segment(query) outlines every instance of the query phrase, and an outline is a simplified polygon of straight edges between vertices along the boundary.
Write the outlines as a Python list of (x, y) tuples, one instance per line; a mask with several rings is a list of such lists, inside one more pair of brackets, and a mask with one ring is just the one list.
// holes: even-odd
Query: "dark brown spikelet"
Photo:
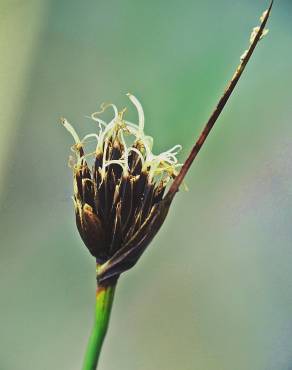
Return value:
[[(103, 161), (119, 160), (123, 156), (124, 146), (114, 137), (110, 137), (103, 149), (107, 152), (98, 153), (95, 157), (92, 169), (90, 169), (85, 159), (81, 159), (80, 164), (74, 168), (74, 201), (77, 227), (81, 237), (91, 254), (95, 257), (98, 264), (102, 266), (99, 275), (100, 280), (115, 276), (134, 265), (160, 227), (166, 215), (168, 208), (162, 198), (167, 183), (151, 178), (147, 170), (143, 169), (142, 160), (136, 152), (132, 151), (128, 159), (129, 167), (126, 174), (120, 164), (111, 163), (104, 168)], [(133, 146), (141, 150), (139, 141)], [(80, 156), (84, 155), (83, 150)]]

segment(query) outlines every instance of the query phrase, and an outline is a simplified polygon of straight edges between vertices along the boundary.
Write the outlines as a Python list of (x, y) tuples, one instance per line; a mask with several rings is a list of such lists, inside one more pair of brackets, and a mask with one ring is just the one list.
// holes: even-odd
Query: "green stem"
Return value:
[(97, 285), (96, 296), (95, 319), (93, 328), (88, 343), (83, 365), (82, 370), (96, 370), (98, 361), (102, 346), (107, 331), (112, 305), (115, 291), (116, 281), (114, 282), (110, 282), (106, 284), (101, 284)]

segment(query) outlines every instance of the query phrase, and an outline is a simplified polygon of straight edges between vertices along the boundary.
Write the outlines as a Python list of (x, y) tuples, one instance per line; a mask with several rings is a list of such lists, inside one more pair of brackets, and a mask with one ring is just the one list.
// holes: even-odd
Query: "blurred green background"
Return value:
[[(80, 368), (93, 317), (95, 294), (95, 263), (83, 245), (74, 224), (71, 172), (66, 166), (72, 139), (57, 121), (64, 114), (82, 134), (94, 128), (84, 116), (96, 110), (103, 101), (112, 101), (120, 107), (129, 106), (128, 117), (135, 121), (138, 117), (125, 95), (129, 90), (141, 100), (146, 113), (146, 132), (154, 137), (156, 153), (180, 142), (184, 148), (179, 158), (183, 161), (239, 61), (240, 56), (247, 46), (251, 28), (257, 25), (262, 11), (267, 8), (267, 1), (201, 0), (164, 1), (104, 0), (72, 1), (58, 0), (1, 0), (0, 17), (0, 39), (1, 61), (0, 77), (1, 125), (0, 148), (0, 290), (0, 370), (76, 370)], [(188, 192), (180, 191), (162, 229), (136, 267), (120, 279), (110, 325), (99, 368), (103, 370), (159, 370), (292, 370), (292, 364), (292, 105), (291, 101), (292, 67), (292, 4), (290, 0), (278, 0), (275, 4), (269, 25), (270, 33), (260, 44), (236, 91), (196, 161), (187, 179)]]

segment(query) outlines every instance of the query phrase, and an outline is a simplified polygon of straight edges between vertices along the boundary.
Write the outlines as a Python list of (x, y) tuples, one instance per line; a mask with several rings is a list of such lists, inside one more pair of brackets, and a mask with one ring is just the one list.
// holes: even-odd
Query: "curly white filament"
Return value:
[[(145, 120), (143, 108), (139, 100), (132, 94), (127, 95), (136, 108), (138, 113), (138, 124), (127, 121), (123, 119), (125, 109), (119, 112), (117, 108), (114, 104), (103, 104), (100, 111), (95, 112), (91, 114), (90, 118), (94, 121), (98, 123), (99, 132), (85, 135), (81, 141), (72, 125), (67, 122), (64, 118), (62, 122), (66, 129), (70, 132), (74, 139), (76, 145), (83, 146), (88, 138), (95, 138), (97, 142), (96, 149), (96, 154), (102, 154), (102, 166), (100, 169), (101, 176), (104, 177), (106, 168), (112, 164), (116, 164), (122, 167), (124, 175), (127, 175), (129, 171), (129, 159), (132, 153), (136, 153), (141, 161), (143, 171), (149, 172), (149, 177), (151, 181), (155, 175), (162, 176), (163, 181), (168, 181), (176, 172), (176, 168), (181, 165), (178, 164), (177, 155), (182, 148), (181, 145), (176, 145), (170, 149), (157, 155), (152, 152), (153, 142), (153, 138), (144, 134), (144, 126)], [(107, 158), (109, 143), (112, 139), (119, 141), (122, 148), (121, 158), (117, 159), (111, 159)], [(113, 108), (113, 117), (109, 123), (107, 123), (99, 117), (103, 113), (109, 108)], [(78, 164), (84, 156), (81, 157), (77, 150)], [(131, 140), (127, 140), (129, 136)]]

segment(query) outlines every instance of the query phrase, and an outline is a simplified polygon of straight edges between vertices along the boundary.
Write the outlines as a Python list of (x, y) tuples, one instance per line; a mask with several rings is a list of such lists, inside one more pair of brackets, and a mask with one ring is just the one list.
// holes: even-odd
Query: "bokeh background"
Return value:
[[(142, 101), (146, 116), (146, 132), (154, 136), (157, 153), (181, 142), (184, 148), (179, 158), (183, 161), (239, 61), (240, 56), (247, 46), (251, 28), (259, 23), (259, 17), (268, 4), (266, 0), (186, 0), (178, 1), (90, 0), (83, 2), (76, 0), (1, 0), (0, 19), (0, 99), (1, 103), (0, 118), (0, 241), (0, 370), (76, 370), (80, 368), (93, 317), (95, 294), (95, 264), (80, 239), (75, 227), (71, 195), (72, 191), (71, 172), (67, 165), (71, 138), (58, 122), (60, 116), (66, 116), (82, 134), (93, 130), (93, 124), (84, 116), (96, 110), (103, 101), (112, 101), (120, 107), (129, 106), (128, 117), (134, 121), (138, 118), (125, 95), (129, 90)], [(100, 370), (157, 370), (292, 370), (292, 102), (292, 4), (290, 0), (277, 0), (269, 23), (270, 33), (260, 44), (238, 87), (187, 177), (188, 192), (180, 191), (162, 229), (136, 267), (121, 278), (116, 294), (110, 327), (100, 362)]]

